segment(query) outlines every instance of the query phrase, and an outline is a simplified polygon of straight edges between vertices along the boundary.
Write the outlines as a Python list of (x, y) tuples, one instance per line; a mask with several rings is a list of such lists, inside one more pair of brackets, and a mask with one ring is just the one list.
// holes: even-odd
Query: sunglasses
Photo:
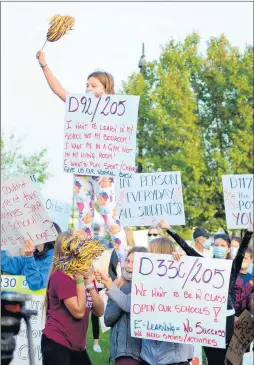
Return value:
[(156, 237), (160, 234), (148, 234), (149, 237), (153, 236)]

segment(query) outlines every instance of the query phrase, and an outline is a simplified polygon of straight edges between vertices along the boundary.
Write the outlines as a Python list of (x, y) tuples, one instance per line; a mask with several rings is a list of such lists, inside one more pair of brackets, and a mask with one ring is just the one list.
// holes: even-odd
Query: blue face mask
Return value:
[(221, 259), (225, 259), (227, 255), (227, 251), (225, 247), (219, 247), (215, 246), (213, 250), (214, 256), (216, 258)]
[(211, 246), (213, 241), (211, 240), (213, 239), (207, 239), (204, 243), (203, 241), (203, 246), (204, 248), (209, 250)]

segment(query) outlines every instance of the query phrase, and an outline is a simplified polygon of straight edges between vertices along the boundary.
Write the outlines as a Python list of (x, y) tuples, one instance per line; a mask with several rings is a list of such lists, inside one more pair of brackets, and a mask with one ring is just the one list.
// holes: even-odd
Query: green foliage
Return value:
[(47, 171), (49, 162), (45, 160), (47, 150), (44, 149), (39, 152), (36, 152), (29, 156), (24, 156), (21, 151), (22, 150), (21, 139), (16, 139), (14, 135), (10, 135), (7, 142), (8, 143), (4, 142), (2, 135), (0, 140), (1, 146), (1, 175), (3, 179), (5, 179), (17, 176), (34, 174), (39, 182), (43, 183), (47, 180), (50, 175)]
[(123, 93), (141, 95), (138, 125), (138, 148), (137, 152), (138, 172), (180, 170), (182, 178), (185, 208), (187, 221), (185, 229), (199, 225), (203, 225), (212, 230), (225, 225), (225, 219), (221, 180), (222, 174), (233, 173), (251, 173), (253, 162), (252, 120), (253, 82), (253, 48), (247, 46), (243, 54), (229, 44), (228, 40), (223, 35), (218, 39), (212, 37), (208, 43), (207, 53), (204, 57), (198, 50), (200, 40), (197, 34), (193, 33), (182, 42), (171, 41), (163, 47), (159, 60), (149, 63), (146, 68), (145, 78), (141, 73), (131, 75), (126, 83), (123, 83)]

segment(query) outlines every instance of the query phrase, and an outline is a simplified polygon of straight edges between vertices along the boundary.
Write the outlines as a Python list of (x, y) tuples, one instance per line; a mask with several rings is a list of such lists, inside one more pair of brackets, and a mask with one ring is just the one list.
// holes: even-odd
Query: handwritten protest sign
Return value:
[(29, 239), (33, 240), (36, 245), (55, 240), (57, 233), (43, 205), (38, 186), (31, 181), (30, 177), (19, 177), (9, 180), (3, 180), (1, 184), (1, 242), (2, 248), (15, 247), (15, 248), (24, 246), (24, 240)]
[(68, 230), (68, 227), (71, 210), (71, 205), (67, 203), (58, 200), (47, 198), (48, 199), (44, 199), (44, 205), (47, 212), (52, 222), (54, 222), (58, 224), (62, 231), (64, 231)]
[(116, 188), (117, 204), (119, 212), (119, 217), (123, 226), (148, 226), (156, 224), (163, 218), (167, 219), (171, 225), (185, 225), (185, 217), (182, 192), (181, 176), (179, 171), (174, 172), (145, 173), (126, 176), (116, 180)]
[(219, 348), (225, 348), (225, 338), (227, 303), (229, 280), (232, 262), (231, 260), (218, 260), (184, 256), (180, 262), (176, 261), (169, 255), (142, 253), (134, 253), (134, 267), (132, 279), (131, 308), (131, 333), (133, 337), (137, 337), (163, 341), (193, 344), (195, 343), (204, 346)]
[(240, 228), (246, 228), (249, 224), (253, 222), (253, 212), (254, 208), (253, 203), (253, 175), (249, 174), (244, 175), (223, 175), (222, 177), (224, 197), (224, 201), (226, 214), (227, 228), (231, 229)]
[[(43, 306), (46, 290), (33, 291), (29, 290), (26, 280), (24, 276), (19, 276), (1, 275), (1, 289), (11, 291), (18, 292), (24, 294), (29, 294), (31, 299), (26, 302), (26, 307), (29, 309), (37, 310), (38, 314), (36, 316), (32, 316), (31, 319), (33, 346), (32, 351), (34, 359), (34, 365), (42, 365), (41, 344), (41, 337), (45, 322), (43, 315)], [(16, 341), (16, 347), (13, 355), (14, 357), (10, 365), (27, 365), (29, 361), (29, 351), (27, 335), (27, 328), (23, 319), (22, 318), (20, 330), (17, 336), (15, 337)]]
[(228, 348), (226, 357), (232, 364), (237, 365), (241, 363), (243, 356), (250, 344), (254, 338), (254, 320), (249, 312), (245, 310), (240, 316), (238, 320), (235, 324), (234, 334), (233, 335)]
[(65, 123), (64, 146), (64, 171), (81, 175), (103, 175), (118, 176), (119, 172), (128, 173), (135, 173), (136, 131), (138, 112), (139, 96), (113, 95), (106, 95), (101, 98), (97, 98), (91, 93), (87, 94), (69, 94), (66, 103)]

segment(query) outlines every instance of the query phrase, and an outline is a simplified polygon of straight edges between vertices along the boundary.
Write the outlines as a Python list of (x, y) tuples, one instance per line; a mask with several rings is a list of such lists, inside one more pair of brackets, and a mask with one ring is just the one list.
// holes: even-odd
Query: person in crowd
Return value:
[(96, 287), (94, 274), (92, 269), (87, 262), (87, 252), (91, 251), (96, 243), (95, 239), (87, 239), (85, 235), (72, 231), (68, 231), (59, 235), (55, 244), (55, 253), (47, 287), (47, 291), (45, 299), (44, 308), (46, 315), (46, 321), (41, 340), (42, 362), (43, 365), (92, 365), (86, 350), (86, 339), (89, 320), (89, 314), (91, 310), (99, 317), (103, 315), (104, 311), (104, 304), (99, 295)]
[[(108, 273), (111, 279), (114, 280), (121, 277), (121, 270), (118, 258), (115, 250), (113, 250), (111, 256), (108, 269)], [(130, 248), (134, 247), (136, 246), (134, 236), (133, 231), (131, 227), (124, 227), (124, 230), (126, 235), (127, 243), (127, 247)]]
[(110, 242), (105, 236), (104, 229), (102, 228), (105, 228), (97, 223), (96, 222), (93, 226), (94, 237), (98, 239), (99, 239), (101, 245), (106, 249), (110, 248), (111, 247), (111, 243)]
[(251, 248), (248, 248), (245, 253), (240, 272), (236, 280), (235, 291), (235, 317), (239, 317), (244, 310), (246, 310), (250, 311), (251, 307), (250, 299), (251, 297), (251, 293), (253, 293), (253, 275), (251, 275), (248, 271), (249, 266), (252, 264), (253, 260), (253, 252)]
[[(110, 360), (115, 362), (115, 365), (138, 365), (140, 362), (141, 339), (132, 337), (130, 331), (130, 313), (122, 310), (114, 301), (109, 298), (107, 304), (104, 315), (105, 326), (111, 327), (110, 334)], [(145, 247), (139, 246), (141, 247), (132, 247), (129, 251), (124, 265), (122, 269), (122, 274), (121, 278), (116, 280), (115, 284), (123, 293), (128, 294), (131, 292), (131, 284), (133, 267), (134, 255), (135, 252), (148, 252)]]
[(160, 227), (156, 226), (151, 226), (148, 230), (148, 234), (147, 232), (148, 238), (148, 243), (150, 243), (153, 239), (162, 237), (163, 236), (163, 232)]
[[(7, 251), (3, 250), (1, 252), (1, 271), (7, 274), (14, 275), (25, 275), (27, 284), (30, 290), (39, 290), (45, 288), (47, 284), (48, 276), (53, 259), (55, 241), (51, 241), (46, 243), (35, 246), (33, 241), (29, 240), (26, 240), (24, 246), (24, 256), (10, 256)], [(59, 235), (61, 231), (59, 226), (55, 223), (53, 223), (56, 230)]]
[[(234, 307), (235, 303), (235, 285), (237, 277), (241, 269), (242, 263), (252, 235), (253, 233), (253, 226), (250, 226), (245, 232), (244, 236), (236, 256), (233, 262), (230, 277), (228, 297), (226, 327), (226, 349), (208, 347), (204, 347), (205, 353), (208, 361), (208, 365), (224, 365), (227, 349), (234, 331), (234, 321), (235, 311)], [(230, 259), (230, 239), (228, 235), (224, 233), (221, 233), (214, 235), (214, 258), (219, 259)], [(182, 248), (188, 256), (204, 257), (190, 246), (167, 224), (165, 220), (160, 221), (160, 227), (167, 230), (167, 232)]]
[(211, 258), (213, 255), (213, 250), (211, 249), (212, 241), (210, 237), (212, 236), (205, 228), (201, 227), (196, 227), (193, 233), (194, 244), (194, 248), (198, 253), (204, 257)]
[(239, 249), (241, 242), (241, 237), (239, 236), (231, 236), (230, 239), (230, 258), (233, 259), (235, 258)]
[[(93, 351), (100, 353), (102, 351), (101, 347), (99, 343), (100, 330), (99, 317), (97, 316), (92, 312), (91, 314), (92, 330), (94, 343), (93, 346)], [(93, 224), (94, 237), (100, 241), (100, 243), (105, 249), (104, 253), (107, 254), (106, 250), (109, 246), (109, 242), (105, 237), (103, 230), (103, 227), (101, 226), (97, 223)], [(96, 282), (96, 284), (98, 291), (99, 292), (104, 289), (104, 285), (100, 282)], [(105, 258), (101, 258), (102, 260)]]
[[(194, 355), (193, 354), (194, 349), (192, 345), (162, 341), (142, 339), (141, 351), (140, 356), (142, 360), (142, 365), (187, 365), (192, 359)], [(108, 289), (107, 292), (108, 297), (113, 301), (125, 312), (130, 312), (131, 308), (131, 294), (126, 294), (118, 288), (117, 283), (113, 282), (105, 273), (99, 272), (96, 274), (100, 276), (100, 279)], [(160, 237), (152, 240), (148, 246), (148, 252), (153, 253), (168, 254), (172, 254), (175, 250), (173, 242), (168, 237)]]
[[(116, 252), (121, 262), (124, 262), (126, 255), (126, 239), (124, 231), (121, 225), (116, 207), (114, 178), (103, 176), (94, 176), (74, 175), (74, 193), (79, 213), (79, 228), (84, 230), (87, 237), (92, 237), (93, 233), (92, 226), (94, 218), (94, 202), (96, 198), (101, 214), (113, 242), (115, 246)], [(97, 97), (101, 97), (105, 94), (115, 94), (113, 77), (108, 72), (97, 71), (90, 74), (87, 79), (86, 88), (86, 93), (93, 93)], [(68, 93), (63, 87), (53, 74), (46, 61), (44, 52), (41, 50), (36, 53), (37, 58), (47, 82), (52, 91), (64, 102), (66, 102)]]

